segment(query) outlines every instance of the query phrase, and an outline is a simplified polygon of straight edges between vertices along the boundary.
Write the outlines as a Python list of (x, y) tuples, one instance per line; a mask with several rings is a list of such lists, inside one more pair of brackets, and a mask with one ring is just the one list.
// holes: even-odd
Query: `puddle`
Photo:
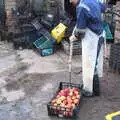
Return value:
[(20, 89), (20, 85), (17, 81), (13, 81), (13, 82), (8, 83), (6, 86), (7, 91), (15, 90), (19, 90)]
[(7, 98), (5, 99), (9, 102), (15, 101), (21, 99), (23, 99), (25, 96), (25, 94), (23, 90), (9, 91), (8, 91), (4, 88), (2, 88), (1, 91), (1, 96), (5, 98)]
[(2, 79), (4, 78), (0, 78), (0, 88), (1, 88), (7, 84), (8, 83), (4, 80)]
[(51, 83), (47, 83), (46, 85), (42, 87), (41, 91), (43, 92), (44, 91), (48, 91), (53, 88), (53, 85)]

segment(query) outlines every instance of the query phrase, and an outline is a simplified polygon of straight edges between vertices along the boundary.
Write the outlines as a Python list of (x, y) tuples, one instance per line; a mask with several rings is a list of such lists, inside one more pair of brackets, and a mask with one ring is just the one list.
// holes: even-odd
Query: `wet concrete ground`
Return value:
[[(47, 108), (46, 106), (59, 86), (59, 82), (64, 81), (68, 82), (69, 79), (68, 74), (68, 68), (67, 63), (68, 57), (64, 53), (60, 51), (53, 55), (48, 57), (42, 57), (33, 51), (29, 50), (17, 51), (13, 50), (12, 45), (7, 43), (0, 42), (0, 120), (58, 120), (58, 118), (53, 117), (49, 117), (47, 113)], [(104, 120), (104, 116), (108, 113), (114, 112), (119, 110), (120, 106), (120, 75), (112, 72), (110, 70), (105, 62), (104, 69), (104, 77), (101, 81), (101, 96), (92, 98), (83, 98), (81, 102), (81, 109), (77, 120)], [(72, 79), (74, 83), (82, 83), (82, 75), (78, 73), (81, 68), (81, 60), (80, 56), (76, 56), (78, 57), (74, 57), (73, 64), (73, 71)], [(59, 120), (65, 120), (64, 118)]]

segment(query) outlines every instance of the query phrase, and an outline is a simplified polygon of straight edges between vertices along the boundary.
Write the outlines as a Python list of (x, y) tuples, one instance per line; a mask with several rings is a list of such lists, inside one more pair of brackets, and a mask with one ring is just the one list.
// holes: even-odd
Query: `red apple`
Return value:
[(66, 100), (67, 99), (71, 99), (71, 96), (67, 96)]
[(57, 98), (60, 98), (61, 96), (59, 94), (55, 97)]
[(67, 100), (65, 100), (62, 102), (66, 105), (68, 103)]
[(69, 93), (70, 89), (68, 88), (66, 88), (65, 87), (64, 92)]
[(72, 101), (74, 100), (70, 99), (66, 101), (69, 103), (67, 104), (72, 104), (74, 102)]
[(73, 91), (75, 91), (79, 92), (79, 89), (77, 88), (73, 88)]
[(60, 91), (61, 93), (65, 91), (63, 90)]
[(79, 104), (79, 99), (75, 99), (74, 102), (75, 104)]
[(80, 94), (79, 93), (78, 91), (74, 91), (74, 93), (76, 96)]
[(80, 95), (76, 95), (76, 98), (80, 99)]
[(70, 103), (72, 103), (73, 102), (71, 97), (69, 95), (67, 98), (67, 102)]
[(51, 103), (53, 104), (56, 103), (56, 99), (53, 99)]
[(60, 92), (59, 95), (62, 96), (66, 96), (66, 93), (64, 92)]
[(67, 108), (71, 109), (72, 107), (72, 103), (68, 103), (67, 106)]

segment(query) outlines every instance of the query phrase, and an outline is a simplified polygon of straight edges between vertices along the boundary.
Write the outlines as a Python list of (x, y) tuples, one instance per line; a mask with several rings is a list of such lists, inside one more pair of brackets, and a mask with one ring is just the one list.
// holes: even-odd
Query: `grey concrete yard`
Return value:
[[(4, 42), (0, 42), (0, 120), (66, 120), (59, 118), (53, 117), (49, 117), (47, 113), (47, 108), (46, 106), (59, 86), (59, 82), (63, 81), (68, 82), (69, 80), (68, 69), (68, 65), (67, 63), (68, 57), (62, 50), (57, 52), (53, 55), (46, 57), (42, 57), (37, 53), (32, 50), (27, 50), (15, 51), (10, 43)], [(108, 62), (104, 62), (104, 76), (101, 82), (101, 96), (92, 98), (83, 98), (81, 102), (81, 109), (77, 120), (104, 120), (104, 116), (108, 113), (114, 112), (120, 110), (120, 75), (111, 71), (108, 66)], [(75, 56), (73, 59), (73, 72), (72, 77), (73, 83), (77, 83), (82, 84), (82, 74), (78, 72), (81, 71), (81, 56)]]

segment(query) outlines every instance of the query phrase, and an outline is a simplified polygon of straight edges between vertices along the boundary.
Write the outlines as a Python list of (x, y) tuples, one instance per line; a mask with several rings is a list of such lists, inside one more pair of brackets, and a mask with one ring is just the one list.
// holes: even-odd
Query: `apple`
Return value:
[(79, 104), (79, 99), (75, 99), (74, 102), (75, 104)]
[(61, 102), (60, 107), (65, 107), (65, 105), (66, 104), (62, 103)]
[(51, 103), (53, 104), (56, 103), (56, 99), (53, 99)]
[(79, 93), (78, 91), (74, 91), (74, 93), (76, 96), (80, 94)]
[(63, 90), (59, 91), (62, 93), (65, 91)]
[(79, 92), (79, 89), (77, 88), (73, 88), (73, 91), (75, 91)]
[(80, 95), (77, 95), (76, 98), (80, 99)]
[(67, 98), (67, 102), (70, 103), (72, 103), (72, 99), (69, 95)]
[(67, 104), (72, 104), (74, 102), (72, 101), (74, 100), (70, 99), (66, 101), (69, 103)]
[(68, 88), (66, 88), (65, 87), (64, 92), (69, 93), (70, 89)]
[(72, 108), (75, 109), (75, 105), (76, 104), (72, 103)]
[(71, 90), (69, 93), (69, 96), (73, 96), (73, 92)]
[(76, 96), (72, 96), (72, 100), (76, 99)]
[(67, 96), (66, 98), (67, 100), (72, 98), (70, 97), (72, 96)]
[(65, 105), (69, 102), (65, 99), (63, 102)]
[(59, 95), (62, 96), (63, 96), (67, 97), (69, 92), (69, 89), (67, 88), (65, 89), (61, 91), (60, 91)]
[(58, 106), (59, 105), (61, 104), (61, 100), (58, 99), (56, 102)]
[(71, 90), (69, 92), (73, 93), (74, 92), (73, 89), (69, 89)]
[(57, 105), (57, 103), (52, 104), (56, 107)]
[(60, 98), (61, 96), (59, 94), (55, 97), (57, 98)]
[(61, 92), (57, 95), (61, 96), (65, 96), (67, 95), (63, 92)]
[(59, 99), (62, 101), (66, 99), (66, 97), (65, 96), (61, 96)]
[(67, 106), (67, 108), (71, 109), (72, 107), (72, 103), (68, 103)]

